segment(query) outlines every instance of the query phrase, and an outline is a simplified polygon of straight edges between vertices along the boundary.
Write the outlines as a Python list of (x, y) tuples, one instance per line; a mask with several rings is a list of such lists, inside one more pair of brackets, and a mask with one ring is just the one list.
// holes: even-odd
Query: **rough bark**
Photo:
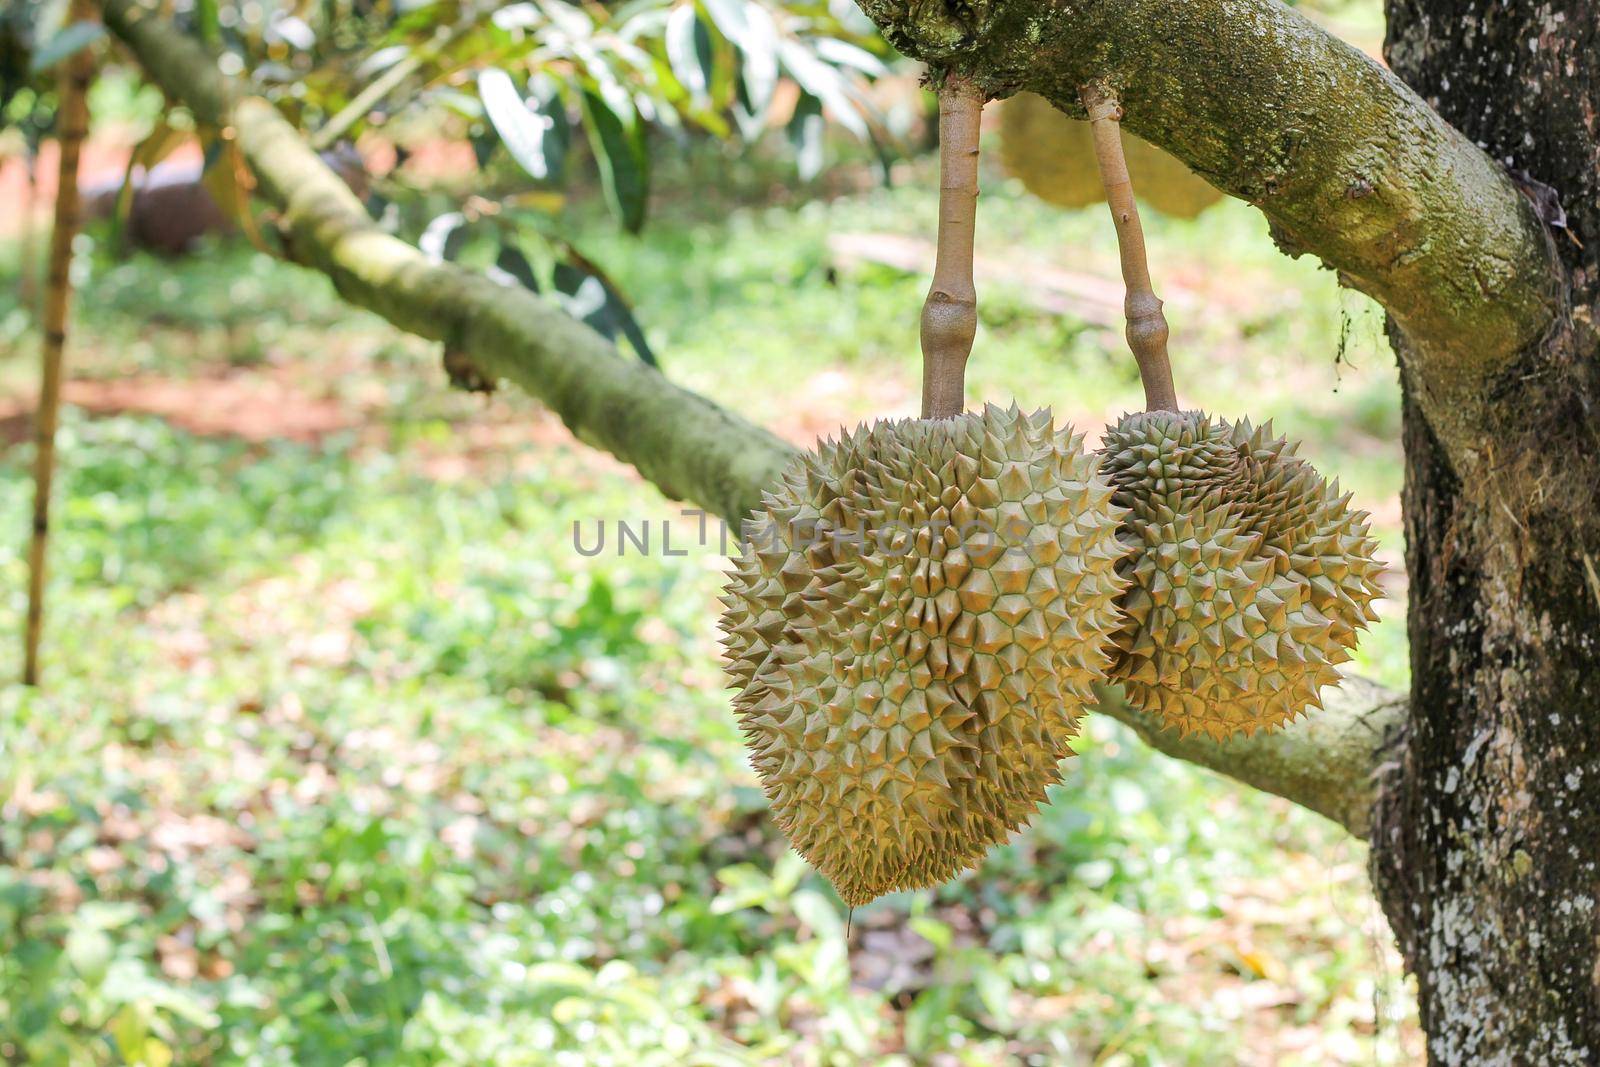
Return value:
[[(450, 264), (435, 263), (410, 246), (377, 230), (348, 189), (265, 101), (241, 96), (198, 46), (134, 0), (102, 0), (107, 26), (131, 47), (148, 74), (207, 123), (231, 128), (266, 200), (280, 212), (295, 259), (330, 276), (347, 300), (375, 311), (404, 330), (443, 340), (489, 374), (510, 379), (554, 408), (576, 435), (632, 464), (670, 497), (689, 500), (734, 521), (751, 510), (795, 450), (737, 415), (669, 382), (653, 369), (620, 357), (604, 339), (524, 290), (502, 286)], [(1325, 694), (1326, 710), (1286, 731), (1223, 743), (1181, 738), (1120, 700), (1118, 689), (1107, 689), (1105, 709), (1158, 749), (1291, 799), (1340, 822), (1358, 836), (1367, 833), (1373, 771), (1382, 757), (1381, 743), (1399, 728), (1406, 711), (1399, 695), (1354, 678), (1342, 694)]]
[[(1399, 0), (1391, 3), (1387, 54), (1395, 69), (1456, 126), (1519, 176), (1552, 224), (1561, 256), (1569, 317), (1517, 360), (1487, 409), (1485, 442), (1462, 459), (1449, 463), (1419, 396), (1427, 383), (1405, 373), (1406, 491), (1413, 708), (1402, 758), (1384, 778), (1373, 852), (1377, 888), (1419, 987), (1419, 1005), (1435, 1063), (1589, 1065), (1600, 1061), (1600, 423), (1600, 345), (1592, 328), (1600, 234), (1600, 14), (1592, 3), (1501, 4), (1480, 0)], [(1410, 342), (1392, 330), (1401, 353)]]

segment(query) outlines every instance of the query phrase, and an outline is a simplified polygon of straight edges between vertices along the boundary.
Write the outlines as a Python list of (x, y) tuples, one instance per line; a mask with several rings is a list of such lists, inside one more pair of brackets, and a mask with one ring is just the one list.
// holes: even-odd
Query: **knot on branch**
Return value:
[(858, 0), (860, 7), (879, 27), (892, 46), (905, 55), (928, 62), (954, 58), (965, 52), (970, 52), (992, 23), (995, 8), (1005, 6), (998, 0)]
[(443, 366), (452, 388), (472, 393), (491, 394), (496, 391), (496, 383), (493, 378), (483, 373), (466, 353), (457, 349), (446, 347), (443, 354)]

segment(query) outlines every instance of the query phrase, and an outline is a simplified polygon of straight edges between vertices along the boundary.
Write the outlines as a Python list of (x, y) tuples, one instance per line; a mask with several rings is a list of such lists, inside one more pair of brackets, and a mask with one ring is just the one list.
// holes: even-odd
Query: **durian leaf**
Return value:
[(797, 102), (787, 128), (788, 138), (796, 154), (797, 169), (802, 180), (810, 180), (820, 173), (825, 161), (824, 148), (824, 136), (825, 126), (820, 102), (811, 94), (803, 92)]
[(418, 239), (418, 247), (426, 256), (439, 261), (453, 261), (459, 253), (467, 233), (465, 216), (459, 212), (447, 212), (433, 218)]
[(694, 107), (701, 109), (710, 107), (709, 90), (710, 81), (709, 42), (705, 30), (692, 3), (685, 3), (673, 8), (667, 20), (665, 38), (666, 51), (673, 76), (681, 87), (687, 92)]
[(502, 245), (496, 259), (496, 267), (531, 291), (537, 293), (541, 292), (541, 287), (532, 264), (521, 250), (510, 245)]
[(599, 166), (602, 187), (607, 203), (613, 214), (628, 232), (638, 232), (645, 220), (649, 180), (649, 160), (641, 125), (631, 116), (619, 117), (600, 94), (586, 89), (581, 95), (585, 133)]
[(861, 139), (868, 138), (867, 123), (850, 95), (848, 82), (838, 69), (821, 60), (804, 44), (794, 41), (784, 41), (779, 44), (779, 53), (783, 66), (807, 92), (821, 102), (836, 122)]
[(701, 0), (704, 8), (721, 33), (730, 41), (739, 45), (749, 30), (749, 23), (746, 17), (746, 0)]
[(509, 74), (497, 68), (489, 68), (479, 74), (478, 87), (487, 117), (504, 145), (518, 163), (535, 180), (546, 181), (558, 172), (564, 158), (566, 134), (565, 112), (557, 93), (550, 92), (543, 98), (524, 99)]
[(742, 39), (735, 41), (743, 55), (742, 78), (745, 95), (745, 103), (752, 115), (764, 121), (777, 85), (779, 70), (777, 57), (778, 31), (769, 13), (758, 4), (748, 4), (746, 15), (747, 31)]
[(52, 67), (98, 41), (105, 33), (104, 26), (97, 22), (75, 22), (63, 28), (33, 54), (29, 66), (32, 72), (37, 73)]
[(657, 359), (629, 305), (618, 289), (602, 271), (569, 248), (569, 260), (556, 263), (553, 272), (553, 286), (568, 312), (609, 340), (624, 339), (642, 361), (651, 366), (658, 366)]
[(143, 168), (148, 179), (150, 171), (186, 139), (191, 131), (181, 130), (171, 125), (165, 113), (156, 120), (151, 131), (134, 150), (129, 159), (114, 205), (112, 242), (119, 250), (123, 245), (126, 227), (135, 191), (134, 174), (135, 168)]
[(251, 193), (254, 187), (254, 177), (244, 161), (236, 140), (219, 136), (213, 131), (206, 136), (201, 182), (225, 214), (237, 224), (250, 242), (259, 250), (270, 252), (256, 223), (251, 207)]
[(890, 70), (880, 58), (863, 48), (837, 38), (819, 37), (810, 42), (820, 58), (837, 66), (852, 68), (874, 78), (887, 76)]

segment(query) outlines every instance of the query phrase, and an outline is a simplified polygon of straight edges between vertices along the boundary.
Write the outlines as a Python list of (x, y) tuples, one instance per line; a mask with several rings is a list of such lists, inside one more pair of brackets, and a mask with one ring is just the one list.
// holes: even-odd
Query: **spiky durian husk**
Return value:
[[(1000, 155), (1006, 172), (1020, 180), (1031, 194), (1062, 208), (1079, 209), (1105, 200), (1089, 123), (1070, 118), (1037, 94), (1020, 93), (1006, 100), (1000, 110)], [(1175, 157), (1124, 130), (1122, 140), (1134, 193), (1156, 210), (1176, 218), (1194, 218), (1224, 195), (1188, 169)]]
[(1288, 557), (1288, 570), (1306, 583), (1311, 605), (1333, 622), (1332, 636), (1345, 648), (1354, 649), (1359, 631), (1377, 618), (1371, 604), (1383, 594), (1378, 581), (1385, 567), (1373, 557), (1377, 545), (1369, 533), (1368, 512), (1350, 508), (1351, 494), (1341, 494), (1338, 479), (1329, 486), (1310, 464), (1296, 456), (1297, 445), (1273, 436), (1271, 422), (1254, 429), (1248, 418), (1230, 428), (1233, 443), (1245, 460), (1247, 509), (1254, 527), (1262, 533), (1268, 550)]
[(1081, 437), (1054, 428), (1047, 410), (1028, 415), (993, 407), (949, 419), (878, 421), (799, 457), (745, 528), (743, 548), (730, 576), (721, 624), (736, 713), (777, 821), (792, 843), (855, 906), (892, 891), (936, 885), (972, 864), (1030, 818), (1058, 776), (1081, 709), (1108, 664), (1117, 611), (1120, 510)]
[(1103, 450), (1117, 503), (1130, 511), (1121, 535), (1133, 550), (1121, 566), (1132, 585), (1121, 603), (1126, 614), (1111, 675), (1124, 683), (1130, 700), (1187, 733), (1202, 732), (1217, 738), (1279, 726), (1320, 703), (1320, 688), (1338, 681), (1336, 665), (1348, 660), (1359, 631), (1371, 620), (1379, 572), (1364, 512), (1357, 511), (1283, 440), (1245, 422), (1236, 425), (1195, 412), (1152, 412), (1127, 415), (1106, 433)]

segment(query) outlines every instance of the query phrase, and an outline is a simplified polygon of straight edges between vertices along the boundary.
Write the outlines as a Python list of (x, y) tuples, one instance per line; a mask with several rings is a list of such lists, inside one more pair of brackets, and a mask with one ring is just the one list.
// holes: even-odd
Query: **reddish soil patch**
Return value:
[[(361, 425), (360, 413), (351, 411), (328, 399), (315, 397), (288, 382), (257, 374), (239, 374), (222, 377), (183, 380), (149, 377), (109, 380), (69, 381), (63, 385), (63, 401), (98, 415), (137, 413), (157, 416), (186, 431), (205, 436), (232, 436), (252, 441), (282, 439), (311, 442), (331, 433)], [(0, 439), (12, 444), (27, 438), (31, 432), (33, 402), (10, 398), (0, 402)]]
[(315, 441), (325, 435), (357, 425), (356, 415), (330, 400), (313, 397), (289, 384), (253, 374), (182, 381), (154, 378), (71, 382), (64, 389), (64, 400), (96, 414), (135, 412), (158, 416), (187, 432), (210, 436), (229, 435), (253, 441), (276, 439)]

